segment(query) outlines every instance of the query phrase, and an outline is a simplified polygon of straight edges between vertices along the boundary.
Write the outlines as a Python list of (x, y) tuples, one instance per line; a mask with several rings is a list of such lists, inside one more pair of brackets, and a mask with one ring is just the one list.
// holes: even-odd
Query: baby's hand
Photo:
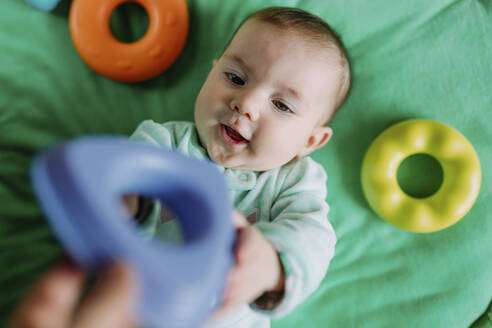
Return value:
[(264, 293), (270, 291), (279, 291), (283, 290), (285, 277), (277, 252), (273, 246), (254, 226), (250, 225), (242, 215), (236, 211), (233, 216), (238, 230), (237, 239), (235, 250), (235, 264), (229, 274), (222, 306), (215, 314), (219, 316), (230, 309), (240, 304), (251, 303)]
[(134, 194), (126, 194), (122, 196), (122, 197), (125, 208), (130, 216), (130, 217), (134, 217), (138, 210), (138, 195)]

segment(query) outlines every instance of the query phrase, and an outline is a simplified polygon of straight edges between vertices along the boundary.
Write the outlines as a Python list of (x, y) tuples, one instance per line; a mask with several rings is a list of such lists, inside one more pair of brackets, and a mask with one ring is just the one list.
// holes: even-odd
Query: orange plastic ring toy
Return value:
[[(87, 65), (97, 72), (111, 79), (124, 82), (136, 82), (149, 79), (161, 73), (173, 63), (183, 49), (187, 36), (189, 24), (188, 9), (185, 0), (73, 0), (70, 10), (70, 31), (75, 48)], [(132, 43), (124, 43), (117, 40), (113, 35), (109, 26), (110, 15), (120, 5), (126, 2), (134, 2), (142, 6), (146, 11), (149, 17), (149, 26), (145, 35), (139, 40)]]

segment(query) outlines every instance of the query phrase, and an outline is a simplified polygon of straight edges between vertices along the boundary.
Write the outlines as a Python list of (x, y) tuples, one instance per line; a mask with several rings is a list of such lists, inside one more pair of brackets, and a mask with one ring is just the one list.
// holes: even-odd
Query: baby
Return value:
[[(208, 327), (270, 327), (270, 318), (278, 318), (287, 314), (304, 300), (317, 288), (324, 276), (334, 252), (336, 236), (327, 218), (329, 208), (326, 202), (326, 176), (323, 168), (306, 155), (326, 144), (332, 135), (332, 129), (326, 126), (347, 96), (350, 86), (350, 74), (349, 63), (343, 45), (333, 30), (321, 19), (300, 9), (273, 7), (256, 12), (243, 22), (220, 57), (216, 60), (195, 102), (195, 124), (186, 122), (170, 122), (159, 124), (152, 121), (143, 121), (131, 137), (163, 147), (176, 149), (187, 155), (203, 160), (211, 159), (226, 177), (232, 202), (236, 210), (234, 217), (239, 228), (234, 268), (230, 272), (222, 305), (218, 311), (204, 326)], [(155, 235), (165, 235), (169, 238), (179, 234), (175, 220), (166, 219), (160, 203), (151, 203), (143, 198), (127, 197), (126, 202), (139, 219), (143, 219), (143, 227)]]

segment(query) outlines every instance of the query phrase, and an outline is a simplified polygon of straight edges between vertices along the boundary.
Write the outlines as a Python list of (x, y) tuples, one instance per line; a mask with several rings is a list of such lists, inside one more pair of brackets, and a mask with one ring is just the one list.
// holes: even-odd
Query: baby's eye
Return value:
[(228, 80), (232, 82), (233, 84), (241, 86), (245, 84), (244, 80), (243, 80), (238, 76), (233, 73), (225, 73), (226, 76)]
[(292, 112), (290, 108), (282, 102), (277, 100), (274, 100), (273, 103), (280, 111), (287, 112)]

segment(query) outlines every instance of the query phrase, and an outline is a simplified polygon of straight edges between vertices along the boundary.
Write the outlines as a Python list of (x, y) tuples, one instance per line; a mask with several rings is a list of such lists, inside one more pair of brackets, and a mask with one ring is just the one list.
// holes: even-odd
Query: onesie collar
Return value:
[(222, 166), (215, 164), (216, 166), (226, 179), (229, 189), (234, 190), (249, 190), (253, 189), (256, 184), (257, 175), (254, 171), (235, 169), (227, 169)]

